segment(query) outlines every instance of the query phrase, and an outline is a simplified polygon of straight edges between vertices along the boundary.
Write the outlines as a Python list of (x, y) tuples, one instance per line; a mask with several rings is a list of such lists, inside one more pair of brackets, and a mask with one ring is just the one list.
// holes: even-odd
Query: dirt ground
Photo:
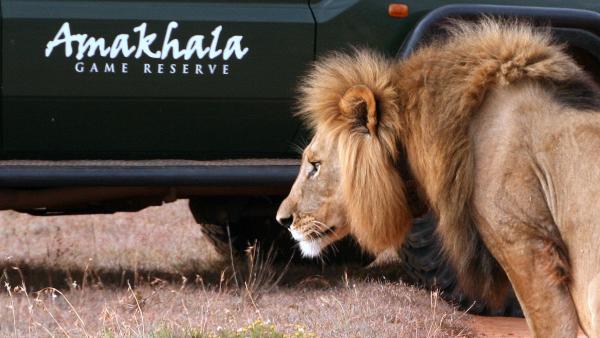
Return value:
[(444, 337), (467, 336), (528, 336), (523, 319), (513, 319), (502, 332), (490, 330), (490, 318), (475, 318), (458, 311), (440, 299), (438, 294), (420, 290), (389, 280), (367, 280), (355, 272), (359, 267), (312, 264), (287, 266), (270, 262), (270, 257), (256, 248), (233, 263), (228, 256), (219, 253), (203, 235), (200, 227), (194, 221), (187, 207), (187, 201), (182, 200), (160, 207), (152, 207), (136, 213), (120, 213), (113, 215), (35, 217), (12, 212), (0, 212), (0, 266), (2, 270), (0, 298), (0, 336), (151, 336), (155, 337), (194, 336), (243, 337), (249, 336), (332, 337)]

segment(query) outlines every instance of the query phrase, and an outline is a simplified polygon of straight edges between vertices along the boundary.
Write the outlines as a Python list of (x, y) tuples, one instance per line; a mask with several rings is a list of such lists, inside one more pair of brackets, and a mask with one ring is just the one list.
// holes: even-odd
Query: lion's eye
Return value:
[(310, 173), (309, 171), (309, 176), (315, 176), (318, 172), (320, 168), (321, 163), (317, 161), (309, 161), (312, 167)]

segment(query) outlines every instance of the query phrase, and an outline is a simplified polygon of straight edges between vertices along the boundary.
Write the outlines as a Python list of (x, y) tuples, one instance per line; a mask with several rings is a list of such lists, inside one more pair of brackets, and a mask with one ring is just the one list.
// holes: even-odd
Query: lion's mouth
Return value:
[(336, 230), (336, 226), (332, 226), (322, 231), (314, 231), (307, 235), (306, 235), (299, 231), (295, 229), (291, 228), (289, 230), (293, 238), (294, 239), (299, 242), (302, 241), (318, 240), (323, 238), (324, 237), (334, 234)]

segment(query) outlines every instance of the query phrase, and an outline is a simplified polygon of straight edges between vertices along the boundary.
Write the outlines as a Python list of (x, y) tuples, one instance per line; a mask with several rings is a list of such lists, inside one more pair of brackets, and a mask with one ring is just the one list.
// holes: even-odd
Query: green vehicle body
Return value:
[[(2, 109), (0, 155), (5, 159), (152, 159), (181, 158), (198, 160), (240, 158), (283, 158), (296, 157), (293, 145), (302, 143), (305, 135), (300, 122), (293, 117), (294, 93), (299, 78), (313, 60), (333, 50), (346, 49), (350, 46), (367, 46), (394, 56), (407, 35), (422, 16), (434, 9), (453, 2), (434, 0), (403, 1), (411, 10), (407, 18), (391, 18), (386, 11), (391, 1), (369, 0), (298, 1), (173, 1), (21, 0), (2, 0)], [(102, 57), (98, 51), (91, 57), (76, 58), (78, 43), (72, 43), (73, 55), (65, 56), (66, 43), (56, 46), (47, 58), (45, 52), (48, 42), (54, 39), (65, 21), (69, 23), (70, 33), (105, 39), (108, 46), (120, 34), (128, 34), (130, 46), (136, 46), (139, 36), (133, 29), (146, 22), (146, 35), (157, 34), (150, 50), (161, 51), (169, 22), (176, 22), (178, 26), (170, 35), (183, 47), (193, 35), (204, 35), (204, 47), (208, 47), (215, 28), (222, 27), (216, 49), (224, 49), (229, 37), (241, 36), (241, 47), (249, 49), (242, 58), (205, 57), (175, 58), (172, 52), (163, 59), (119, 55)], [(600, 11), (600, 1), (485, 1), (491, 4), (573, 8)], [(197, 64), (202, 66), (202, 74), (193, 74)], [(144, 64), (149, 65), (151, 73), (144, 74)], [(183, 74), (183, 64), (188, 64), (188, 74)], [(163, 67), (163, 74), (158, 74), (158, 67)]]

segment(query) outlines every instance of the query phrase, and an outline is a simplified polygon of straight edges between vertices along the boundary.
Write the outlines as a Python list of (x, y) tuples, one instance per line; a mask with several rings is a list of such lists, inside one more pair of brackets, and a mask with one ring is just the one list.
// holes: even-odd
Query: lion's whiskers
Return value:
[(333, 228), (324, 223), (316, 220), (313, 220), (312, 223), (318, 227), (321, 232), (328, 231)]

